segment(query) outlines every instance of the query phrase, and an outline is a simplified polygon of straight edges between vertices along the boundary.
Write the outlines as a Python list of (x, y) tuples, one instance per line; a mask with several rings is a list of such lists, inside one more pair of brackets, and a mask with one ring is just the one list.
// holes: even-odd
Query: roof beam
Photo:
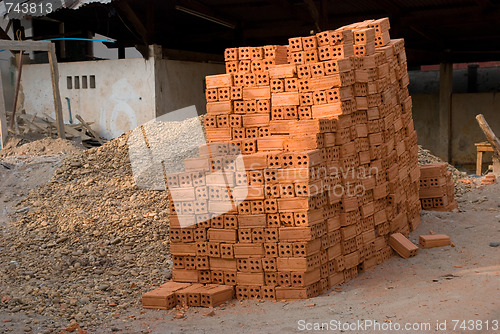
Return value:
[(485, 9), (490, 8), (494, 6), (491, 0), (475, 0), (476, 4), (482, 9), (484, 10)]
[(320, 24), (320, 14), (318, 9), (314, 1), (312, 0), (304, 0), (304, 2), (307, 6), (310, 14), (313, 20), (317, 31), (322, 31), (322, 28)]
[(140, 36), (141, 40), (144, 45), (148, 45), (148, 32), (140, 18), (137, 15), (133, 9), (132, 9), (127, 1), (120, 1), (115, 4), (119, 10), (127, 19), (134, 27), (136, 31)]
[(201, 18), (210, 21), (227, 27), (231, 29), (235, 29), (238, 25), (237, 21), (218, 12), (214, 9), (196, 0), (175, 0), (175, 9)]

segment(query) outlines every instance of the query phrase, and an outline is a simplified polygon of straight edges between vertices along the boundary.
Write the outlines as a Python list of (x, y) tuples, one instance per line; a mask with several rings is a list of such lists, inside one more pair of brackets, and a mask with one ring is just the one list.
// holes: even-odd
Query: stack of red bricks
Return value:
[(454, 182), (452, 178), (451, 172), (447, 170), (447, 163), (436, 163), (432, 164), (428, 164), (421, 166), (420, 171), (421, 171), (420, 184), (420, 198), (423, 210), (451, 211), (456, 208), (458, 208), (458, 204), (454, 197)]
[[(296, 299), (317, 296), (332, 287), (355, 278), (359, 272), (379, 264), (394, 253), (388, 243), (389, 235), (399, 232), (407, 236), (420, 223), (419, 177), (417, 137), (412, 120), (412, 104), (407, 87), (409, 83), (403, 39), (389, 40), (389, 19), (368, 21), (307, 37), (291, 38), (288, 46), (247, 47), (228, 49), (225, 53), (227, 74), (206, 77), (207, 99), (206, 131), (209, 144), (200, 148), (200, 158), (186, 160), (186, 172), (166, 176), (174, 200), (171, 204), (170, 237), (174, 267), (173, 280), (177, 282), (226, 285), (234, 288), (238, 299)], [(235, 200), (242, 194), (247, 194), (241, 204)], [(181, 221), (193, 223), (185, 228)], [(244, 155), (240, 160), (235, 156), (240, 152)]]

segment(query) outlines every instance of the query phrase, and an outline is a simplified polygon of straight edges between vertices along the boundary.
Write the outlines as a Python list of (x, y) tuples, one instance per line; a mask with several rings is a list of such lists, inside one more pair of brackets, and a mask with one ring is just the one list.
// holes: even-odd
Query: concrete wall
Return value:
[[(464, 93), (462, 94), (453, 94), (452, 101), (452, 163), (460, 165), (474, 165), (476, 161), (476, 150), (474, 143), (487, 140), (479, 127), (475, 118), (477, 114), (482, 113), (498, 137), (500, 134), (500, 93)], [(419, 144), (432, 151), (436, 150), (437, 143), (436, 140), (439, 127), (439, 94), (413, 94), (413, 116), (418, 136)]]
[[(94, 122), (93, 128), (102, 136), (109, 139), (114, 138), (150, 120), (155, 117), (154, 74), (154, 60), (146, 61), (141, 58), (136, 59), (110, 60), (66, 63), (59, 63), (60, 81), (60, 89), (63, 106), (64, 123), (69, 123), (69, 110), (66, 98), (70, 99), (72, 115), (79, 114), (88, 122)], [(22, 92), (24, 96), (23, 106), (26, 112), (30, 114), (46, 115), (55, 118), (50, 75), (48, 64), (23, 65), (22, 80)], [(95, 76), (95, 88), (90, 87), (90, 76)], [(87, 77), (87, 88), (83, 88), (83, 77)], [(76, 88), (75, 81), (77, 76), (81, 88)], [(72, 89), (68, 88), (68, 77), (72, 83)]]
[[(204, 79), (206, 75), (224, 73), (224, 65), (216, 64), (178, 61), (151, 58), (147, 61), (142, 58), (64, 63), (59, 63), (61, 99), (62, 97), (64, 121), (68, 123), (70, 119), (67, 98), (69, 98), (74, 122), (77, 122), (73, 116), (78, 113), (88, 122), (94, 122), (93, 128), (104, 138), (111, 139), (163, 114), (195, 104), (200, 115), (206, 112), (205, 104)], [(28, 114), (47, 115), (55, 119), (52, 91), (48, 64), (23, 65), (21, 100), (22, 106)], [(90, 88), (90, 76), (95, 76), (96, 88)], [(87, 88), (83, 88), (83, 77), (87, 78)], [(78, 77), (80, 88), (75, 87), (75, 78)], [(68, 77), (72, 84), (72, 88), (68, 88)]]
[(161, 59), (156, 61), (156, 70), (157, 112), (157, 116), (179, 109), (193, 105), (195, 104), (199, 115), (206, 113), (205, 84), (205, 77), (208, 75), (225, 73), (225, 66), (221, 64), (202, 63), (168, 60)]

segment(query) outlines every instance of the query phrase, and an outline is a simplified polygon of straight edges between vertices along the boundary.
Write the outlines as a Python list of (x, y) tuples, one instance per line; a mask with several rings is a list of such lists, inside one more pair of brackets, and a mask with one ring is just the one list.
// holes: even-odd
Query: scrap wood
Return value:
[(484, 133), (488, 141), (492, 146), (497, 156), (500, 157), (500, 141), (496, 136), (487, 122), (482, 114), (476, 115), (476, 119), (481, 129)]
[(98, 135), (90, 126), (81, 116), (77, 114), (75, 117), (76, 117), (80, 122), (89, 132), (100, 144), (103, 144), (103, 142)]

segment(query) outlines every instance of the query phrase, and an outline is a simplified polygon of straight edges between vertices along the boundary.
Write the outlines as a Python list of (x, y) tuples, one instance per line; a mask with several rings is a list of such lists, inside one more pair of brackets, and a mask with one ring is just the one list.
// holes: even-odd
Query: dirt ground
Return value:
[[(346, 324), (364, 320), (376, 322), (381, 330), (373, 327), (357, 328), (343, 332), (359, 333), (398, 332), (385, 329), (415, 323), (421, 327), (417, 330), (403, 330), (399, 332), (420, 333), (495, 333), (495, 321), (500, 321), (500, 247), (491, 247), (490, 243), (500, 242), (500, 184), (472, 190), (460, 199), (460, 212), (422, 212), (422, 223), (417, 231), (413, 232), (410, 239), (416, 243), (419, 234), (428, 234), (430, 230), (450, 235), (455, 247), (449, 247), (420, 250), (416, 257), (405, 260), (395, 255), (388, 261), (325, 295), (307, 300), (282, 302), (254, 301), (233, 301), (216, 308), (211, 315), (207, 309), (193, 308), (186, 310), (182, 319), (174, 319), (177, 310), (164, 311), (142, 310), (138, 299), (136, 306), (116, 310), (113, 319), (104, 325), (84, 327), (90, 333), (120, 332), (125, 333), (173, 333), (192, 332), (197, 333), (230, 332), (248, 333), (263, 332), (299, 332), (325, 323), (336, 326), (335, 320)], [(2, 160), (10, 169), (0, 166), (0, 229), (2, 233), (11, 226), (6, 214), (23, 209), (15, 206), (31, 189), (48, 181), (59, 164), (62, 156), (9, 158)], [(38, 316), (27, 307), (16, 312), (0, 309), (0, 333), (61, 333), (61, 328), (51, 319)], [(460, 328), (464, 320), (479, 320), (471, 330)], [(323, 325), (324, 330), (340, 331)], [(438, 321), (442, 330), (435, 329)], [(426, 330), (427, 323), (431, 328)]]
[[(461, 210), (455, 213), (423, 211), (422, 224), (409, 238), (417, 244), (419, 234), (428, 234), (430, 230), (450, 235), (455, 247), (420, 249), (417, 256), (406, 260), (394, 255), (391, 259), (326, 295), (307, 300), (283, 302), (235, 301), (214, 309), (214, 316), (207, 316), (207, 309), (193, 308), (187, 310), (183, 319), (174, 319), (175, 311), (136, 311), (118, 318), (114, 327), (128, 333), (137, 333), (143, 331), (155, 333), (212, 333), (217, 332), (268, 333), (300, 332), (317, 323), (328, 323), (332, 320), (347, 323), (367, 320), (376, 321), (381, 326), (393, 326), (393, 331), (375, 327), (356, 328), (352, 333), (386, 333), (397, 332), (397, 323), (403, 327), (407, 324), (419, 326), (420, 330), (402, 330), (409, 333), (500, 333), (500, 247), (491, 247), (490, 243), (500, 242), (500, 184), (477, 189), (468, 193), (460, 200)], [(463, 329), (463, 321), (476, 320), (475, 327), (466, 327), (474, 330)], [(441, 329), (436, 331), (438, 321)], [(432, 329), (425, 330), (428, 323)], [(486, 330), (487, 320), (490, 328)]]

